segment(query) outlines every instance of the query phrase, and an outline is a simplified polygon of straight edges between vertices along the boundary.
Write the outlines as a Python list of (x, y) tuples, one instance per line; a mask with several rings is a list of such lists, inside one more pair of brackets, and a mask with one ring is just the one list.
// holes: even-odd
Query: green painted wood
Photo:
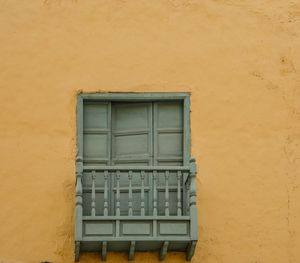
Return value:
[(108, 171), (104, 171), (104, 181), (105, 179), (104, 186), (104, 209), (103, 214), (104, 216), (108, 216)]
[(134, 260), (135, 246), (136, 242), (135, 241), (131, 241), (130, 244), (129, 252), (128, 257), (128, 259), (129, 261)]
[(165, 221), (163, 222), (159, 222), (159, 231), (160, 235), (187, 235), (189, 234), (188, 231), (189, 226), (187, 222), (185, 221), (177, 222), (169, 221)]
[(181, 193), (182, 189), (181, 187), (181, 183), (182, 175), (181, 171), (177, 171), (177, 216), (182, 216), (182, 210)]
[(162, 246), (160, 250), (159, 259), (160, 261), (164, 260), (167, 254), (169, 243), (169, 241), (164, 241)]
[(183, 131), (183, 103), (179, 101), (172, 102), (158, 102), (154, 103), (154, 120), (153, 118), (154, 126), (154, 165), (164, 165), (165, 163), (172, 162), (172, 166), (173, 165), (181, 166), (183, 157), (183, 143), (182, 139)]
[(150, 93), (133, 93), (135, 92), (129, 93), (108, 93), (102, 92), (100, 93), (80, 94), (80, 98), (81, 97), (86, 100), (107, 101), (152, 101), (173, 100), (182, 100), (189, 96), (191, 94), (187, 92), (172, 93), (160, 92), (154, 93), (156, 92)]
[(82, 223), (83, 209), (82, 204), (83, 206), (82, 191), (82, 185), (83, 163), (83, 101), (82, 97), (78, 96), (77, 101), (76, 114), (77, 122), (76, 120), (77, 128), (77, 145), (76, 168), (76, 185), (75, 189), (76, 193), (75, 216), (75, 261), (79, 261), (80, 255), (80, 242), (83, 238), (82, 233)]
[(84, 232), (86, 236), (94, 236), (98, 235), (105, 236), (110, 236), (114, 235), (113, 226), (114, 224), (111, 222), (107, 221), (103, 222), (99, 221), (98, 222), (92, 221), (93, 222), (88, 222), (84, 223), (85, 228), (85, 232)]
[(95, 198), (96, 200), (95, 186), (96, 172), (94, 171), (92, 171), (92, 193), (91, 208), (91, 215), (94, 216), (96, 215), (96, 203), (95, 200), (96, 202)]
[(197, 219), (198, 216), (196, 204), (196, 177), (197, 169), (196, 164), (194, 159), (191, 159), (190, 166), (191, 166), (190, 177), (190, 197), (189, 208), (191, 220), (190, 233), (191, 239), (194, 240), (198, 240), (198, 236)]
[(186, 253), (186, 259), (187, 261), (191, 261), (192, 258), (194, 254), (197, 242), (195, 241), (191, 241), (188, 246)]
[(105, 220), (103, 221), (110, 220), (126, 220), (141, 221), (145, 220), (147, 221), (151, 220), (170, 221), (177, 221), (175, 220), (181, 221), (185, 221), (190, 220), (190, 216), (183, 216), (177, 217), (179, 216), (153, 216), (155, 215), (147, 216), (142, 216), (144, 217), (138, 216), (129, 216), (125, 215), (127, 216), (109, 216), (105, 217), (101, 216), (83, 216), (83, 220), (85, 221), (89, 220), (92, 221), (98, 221)]
[(145, 171), (141, 171), (141, 216), (145, 216), (145, 186), (144, 188), (145, 182)]
[(132, 165), (142, 157), (147, 160), (148, 165), (152, 150), (152, 126), (152, 116), (151, 103), (114, 103), (112, 106), (112, 132), (113, 136), (112, 143), (112, 150), (113, 164), (117, 164), (121, 162), (126, 163), (129, 158)]
[(79, 241), (75, 241), (75, 261), (78, 262), (80, 258), (80, 242)]
[[(84, 236), (83, 239), (84, 242), (94, 242), (111, 241), (115, 242), (119, 241), (126, 242), (128, 245), (128, 241), (132, 240), (137, 241), (148, 241), (156, 243), (157, 242), (166, 241), (164, 240), (182, 242), (186, 243), (191, 241), (190, 237), (181, 235), (180, 236), (176, 235), (172, 235), (168, 236), (169, 235), (158, 236), (152, 237), (154, 236), (148, 236), (150, 237), (144, 236), (139, 236), (137, 235), (133, 237), (131, 236), (112, 236), (114, 237), (106, 236)], [(128, 246), (127, 249), (128, 251)]]
[[(77, 102), (77, 109), (76, 107), (77, 115), (77, 146), (76, 169), (76, 193), (75, 216), (75, 241), (79, 241), (82, 240), (82, 223), (83, 209), (82, 204), (83, 206), (82, 191), (82, 182), (83, 166), (83, 162), (82, 158), (83, 154), (83, 127), (82, 129), (83, 123), (83, 101), (81, 97), (78, 97)], [(79, 246), (80, 242), (76, 245)]]
[(176, 171), (174, 172), (181, 171), (190, 171), (190, 167), (188, 166), (133, 166), (119, 166), (115, 165), (117, 166), (85, 166), (83, 167), (84, 171), (93, 171), (91, 170), (100, 171), (125, 171), (130, 171), (128, 170), (137, 171), (167, 171), (165, 170), (172, 171)]
[(106, 261), (107, 257), (107, 241), (103, 241), (102, 244), (101, 253), (101, 257), (102, 261)]
[[(163, 242), (163, 246), (159, 248), (160, 254), (167, 249), (163, 249), (168, 241), (171, 249), (184, 249), (189, 241), (186, 258), (191, 258), (194, 252), (197, 238), (197, 216), (195, 178), (197, 170), (193, 160), (190, 164), (190, 93), (98, 93), (96, 94), (82, 94), (78, 97), (77, 106), (77, 126), (76, 203), (75, 242), (84, 242), (83, 248), (93, 247), (92, 243), (85, 242), (102, 242), (101, 253), (105, 252), (105, 259), (109, 241), (112, 250), (128, 246), (122, 243), (114, 243), (129, 241), (129, 259), (135, 250), (136, 242)], [(81, 245), (77, 243), (75, 251), (79, 255)], [(146, 248), (153, 245), (144, 243), (138, 248)]]
[(110, 147), (109, 140), (109, 136), (110, 128), (109, 124), (110, 114), (109, 116), (110, 103), (106, 102), (93, 102), (84, 102), (83, 105), (83, 155), (84, 161), (91, 159), (102, 158), (109, 159), (109, 151)]

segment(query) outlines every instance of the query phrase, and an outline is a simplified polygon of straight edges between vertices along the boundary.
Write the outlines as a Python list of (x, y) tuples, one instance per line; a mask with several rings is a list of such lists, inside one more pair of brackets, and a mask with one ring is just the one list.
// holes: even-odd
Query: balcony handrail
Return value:
[(134, 166), (136, 165), (128, 166), (99, 166), (101, 165), (94, 166), (90, 166), (84, 165), (83, 167), (83, 171), (180, 171), (187, 172), (191, 170), (190, 166)]

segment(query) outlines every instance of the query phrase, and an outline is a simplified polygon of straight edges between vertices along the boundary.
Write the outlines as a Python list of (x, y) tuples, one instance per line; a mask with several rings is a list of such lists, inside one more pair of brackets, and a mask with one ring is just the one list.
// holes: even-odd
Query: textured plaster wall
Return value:
[[(139, 0), (32, 0), (28, 1), (0, 0), (0, 251), (0, 262), (73, 262), (75, 123), (75, 105), (77, 92), (114, 91), (130, 92), (159, 91), (188, 91), (192, 93), (191, 103), (192, 152), (198, 163), (199, 241), (193, 263), (300, 263), (300, 13), (300, 1), (294, 0), (163, 0), (159, 1)], [(157, 262), (157, 253), (137, 253), (136, 262)], [(127, 255), (109, 253), (108, 262), (127, 262)], [(84, 254), (80, 261), (85, 263), (99, 262), (99, 254)], [(169, 253), (166, 262), (185, 262), (182, 253)]]

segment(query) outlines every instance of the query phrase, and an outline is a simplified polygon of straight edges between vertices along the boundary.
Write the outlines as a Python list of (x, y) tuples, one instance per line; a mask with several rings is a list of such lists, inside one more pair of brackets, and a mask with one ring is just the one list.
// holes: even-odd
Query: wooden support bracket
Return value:
[(79, 261), (80, 255), (80, 242), (79, 241), (75, 241), (75, 260), (76, 262)]
[(102, 244), (101, 257), (102, 261), (106, 261), (107, 257), (107, 241), (103, 241)]
[(162, 246), (160, 250), (159, 259), (161, 261), (165, 259), (168, 249), (169, 242), (168, 241), (164, 241)]
[(133, 260), (134, 259), (135, 249), (135, 241), (131, 241), (130, 243), (130, 247), (129, 251), (128, 260)]
[(191, 241), (188, 246), (187, 248), (186, 255), (186, 259), (187, 261), (191, 261), (192, 258), (194, 254), (196, 246), (197, 241)]

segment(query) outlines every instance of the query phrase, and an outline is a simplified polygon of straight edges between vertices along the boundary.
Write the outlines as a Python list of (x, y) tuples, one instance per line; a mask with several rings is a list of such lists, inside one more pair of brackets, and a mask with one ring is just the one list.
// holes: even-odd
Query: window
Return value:
[(196, 172), (195, 163), (190, 161), (189, 94), (183, 93), (101, 93), (97, 94), (83, 94), (78, 97), (77, 116), (77, 142), (78, 154), (77, 158), (76, 209), (76, 260), (80, 251), (95, 251), (95, 244), (105, 260), (107, 250), (128, 250), (130, 260), (134, 257), (134, 250), (153, 250), (160, 249), (160, 259), (164, 258), (167, 250), (187, 250), (187, 260), (193, 255), (197, 239), (197, 229), (195, 199), (195, 186), (194, 179)]

